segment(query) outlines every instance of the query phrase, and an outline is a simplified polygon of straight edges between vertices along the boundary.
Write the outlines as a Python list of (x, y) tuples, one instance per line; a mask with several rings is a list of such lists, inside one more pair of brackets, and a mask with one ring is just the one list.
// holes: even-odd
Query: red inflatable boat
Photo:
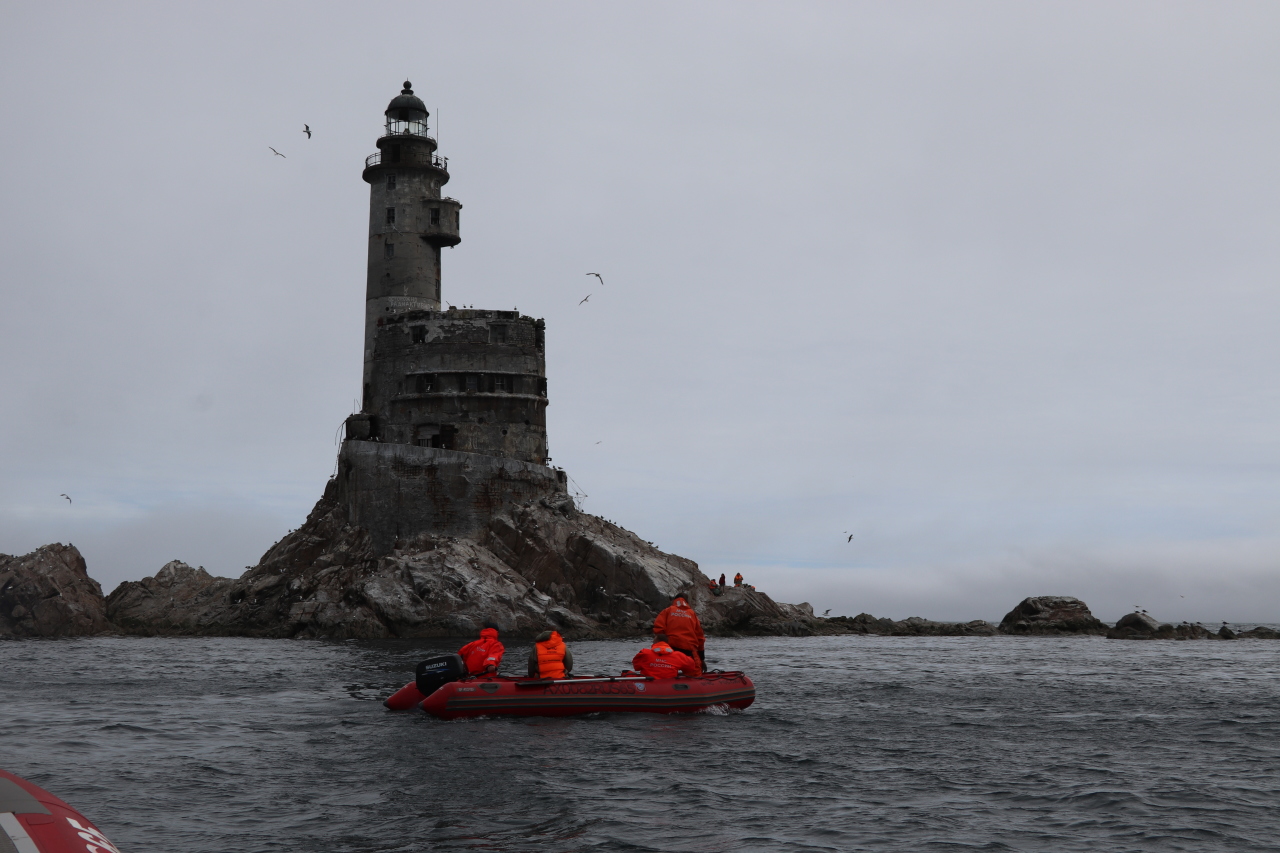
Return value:
[(118, 849), (89, 821), (64, 801), (15, 775), (0, 770), (0, 851), (15, 851), (19, 853), (121, 853)]
[(755, 691), (752, 681), (742, 672), (707, 673), (697, 677), (658, 680), (628, 673), (618, 676), (587, 676), (558, 679), (524, 679), (499, 676), (482, 676), (445, 683), (424, 696), (417, 683), (408, 684), (385, 701), (386, 706), (394, 710), (406, 710), (420, 705), (425, 712), (442, 719), (498, 715), (519, 716), (565, 716), (600, 712), (691, 713), (717, 707), (743, 709), (754, 703)]

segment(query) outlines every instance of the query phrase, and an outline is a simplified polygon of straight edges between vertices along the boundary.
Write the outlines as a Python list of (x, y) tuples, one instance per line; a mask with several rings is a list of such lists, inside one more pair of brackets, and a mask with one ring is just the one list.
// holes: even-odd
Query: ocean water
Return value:
[[(418, 712), (388, 713), (379, 700), (409, 680), (418, 659), (455, 647), (438, 641), (326, 642), (231, 639), (97, 639), (0, 643), (0, 764), (63, 797), (97, 823), (125, 853), (225, 851), (812, 851), (825, 850), (1248, 851), (1280, 849), (1280, 641), (1119, 642), (1096, 639), (836, 637), (711, 640), (710, 666), (746, 669), (757, 684), (758, 701), (744, 712), (682, 716), (608, 715), (578, 718), (435, 721)], [(574, 643), (579, 674), (625, 667), (639, 642)], [(528, 647), (512, 645), (506, 662), (522, 664)]]

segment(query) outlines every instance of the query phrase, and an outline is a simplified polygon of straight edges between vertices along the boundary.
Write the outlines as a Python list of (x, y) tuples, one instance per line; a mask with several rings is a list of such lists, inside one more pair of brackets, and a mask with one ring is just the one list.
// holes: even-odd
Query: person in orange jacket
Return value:
[(558, 631), (552, 630), (541, 633), (536, 639), (534, 648), (529, 657), (528, 666), (529, 678), (558, 679), (565, 678), (573, 669), (573, 656)]
[(506, 649), (499, 640), (497, 626), (490, 622), (486, 622), (478, 639), (463, 646), (458, 653), (462, 658), (469, 675), (478, 675), (484, 673), (496, 673), (500, 665)]
[(734, 586), (738, 587), (742, 586), (743, 582), (743, 575), (739, 572), (735, 574), (734, 581)]
[(653, 634), (664, 635), (672, 648), (705, 663), (705, 637), (699, 618), (682, 595), (677, 595), (672, 599), (672, 604), (658, 615), (653, 624)]
[(633, 659), (632, 668), (639, 673), (657, 679), (673, 679), (682, 675), (687, 677), (701, 675), (701, 668), (696, 658), (675, 650), (668, 644), (664, 635), (658, 635), (650, 648), (640, 650)]

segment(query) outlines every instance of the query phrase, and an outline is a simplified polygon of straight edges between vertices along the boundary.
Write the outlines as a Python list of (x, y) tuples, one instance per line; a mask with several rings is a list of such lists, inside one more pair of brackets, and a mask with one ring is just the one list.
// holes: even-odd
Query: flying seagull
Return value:
[(585, 275), (592, 276), (596, 276), (599, 280), (602, 286), (604, 285), (603, 279), (600, 273), (588, 273)]
[(72, 499), (67, 495), (64, 493), (59, 495), (65, 498), (68, 500), (69, 504), (72, 503)]
[(309, 125), (304, 124), (304, 130), (309, 140), (313, 134), (310, 130)]
[(830, 609), (826, 609), (824, 612), (823, 617), (825, 617), (830, 613)]
[(279, 152), (274, 149), (274, 148), (269, 146), (269, 149), (277, 156), (284, 158), (286, 156)]
[(584, 303), (589, 300), (590, 296), (590, 294), (588, 294), (584, 299), (580, 301), (579, 305), (583, 304)]

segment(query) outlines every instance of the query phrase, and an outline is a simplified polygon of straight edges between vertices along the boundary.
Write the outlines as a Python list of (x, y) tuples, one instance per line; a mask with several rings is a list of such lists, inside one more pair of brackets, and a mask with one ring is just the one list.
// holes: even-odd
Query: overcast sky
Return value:
[(20, 554), (53, 540), (77, 544), (106, 590), (178, 558), (233, 577), (306, 515), (335, 467), (335, 432), (359, 395), (368, 191), (359, 174), (381, 131), (382, 111), (407, 76), (428, 106), (453, 178), (445, 191), (465, 205), (461, 246), (444, 253), (443, 292), (448, 301), (546, 318), (550, 450), (594, 511), (717, 573), (739, 570), (773, 596), (847, 614), (998, 619), (1027, 594), (1079, 595), (1105, 620), (1140, 605), (1162, 620), (1280, 621), (1280, 4), (1270, 3), (734, 3), (30, 3), (7, 5), (0, 30), (0, 552)]

